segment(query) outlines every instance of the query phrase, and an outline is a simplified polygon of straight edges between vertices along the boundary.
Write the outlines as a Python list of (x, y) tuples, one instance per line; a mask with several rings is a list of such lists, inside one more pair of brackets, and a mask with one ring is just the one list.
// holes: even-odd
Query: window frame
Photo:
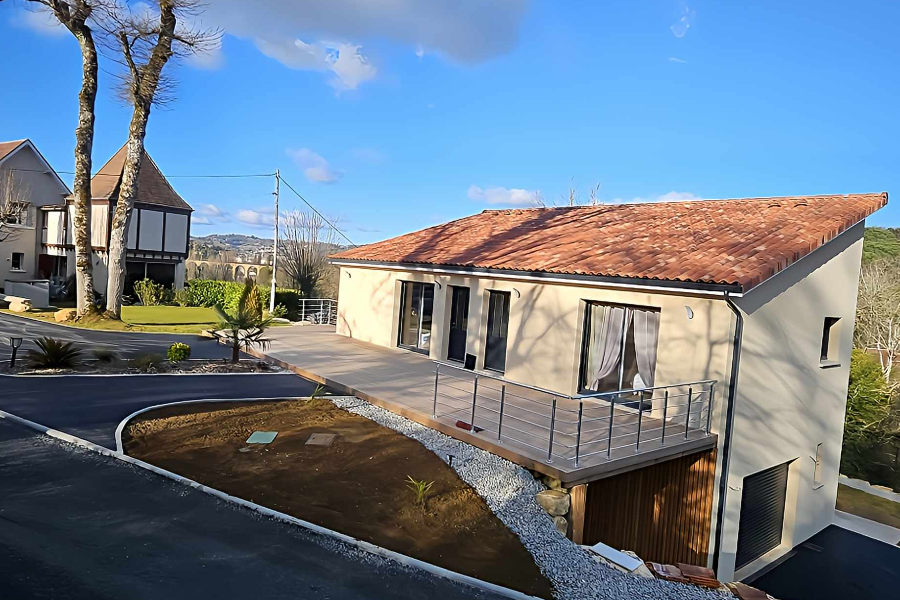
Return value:
[(840, 354), (840, 337), (842, 318), (833, 316), (824, 316), (820, 344), (820, 349), (819, 364), (820, 368), (827, 368), (838, 367), (841, 365)]
[[(25, 261), (25, 252), (12, 252), (10, 258), (11, 265), (10, 266), (10, 272), (27, 272), (23, 265)], [(17, 268), (15, 265), (17, 255), (21, 257)]]

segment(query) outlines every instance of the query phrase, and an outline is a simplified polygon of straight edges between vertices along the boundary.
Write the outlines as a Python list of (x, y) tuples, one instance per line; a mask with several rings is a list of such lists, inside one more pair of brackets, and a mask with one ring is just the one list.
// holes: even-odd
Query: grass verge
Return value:
[(839, 483), (836, 506), (838, 510), (855, 515), (893, 527), (900, 528), (900, 503), (867, 493)]
[[(101, 317), (88, 317), (80, 320), (67, 322), (66, 325), (90, 329), (115, 331), (195, 334), (214, 327), (217, 321), (217, 314), (212, 308), (167, 306), (124, 306), (122, 310), (122, 320), (118, 321)], [(7, 309), (0, 309), (2, 313), (53, 323), (55, 310), (45, 310), (35, 309), (24, 314), (11, 312)]]

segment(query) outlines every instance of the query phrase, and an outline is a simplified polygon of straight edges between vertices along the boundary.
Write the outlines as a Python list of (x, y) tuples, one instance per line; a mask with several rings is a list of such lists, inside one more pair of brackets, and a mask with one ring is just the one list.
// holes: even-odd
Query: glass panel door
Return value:
[(434, 285), (414, 282), (402, 282), (401, 292), (400, 327), (398, 345), (411, 349), (427, 353), (430, 347), (431, 330), (434, 294)]
[(484, 368), (502, 372), (505, 370), (510, 299), (510, 294), (506, 292), (489, 291), (489, 298), (486, 348)]
[(448, 359), (456, 361), (464, 362), (465, 358), (467, 335), (467, 321), (469, 305), (469, 288), (465, 287), (459, 287), (453, 286), (452, 291), (448, 355)]

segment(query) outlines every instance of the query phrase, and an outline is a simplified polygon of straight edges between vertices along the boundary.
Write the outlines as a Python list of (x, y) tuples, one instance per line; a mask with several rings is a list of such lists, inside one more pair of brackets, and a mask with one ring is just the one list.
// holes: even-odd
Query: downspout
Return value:
[(719, 560), (722, 544), (723, 526), (726, 504), (726, 497), (732, 432), (733, 428), (735, 400), (737, 388), (739, 367), (742, 343), (743, 325), (744, 320), (741, 312), (731, 298), (728, 291), (724, 291), (723, 296), (726, 303), (736, 318), (733, 342), (732, 364), (729, 381), (728, 401), (726, 411), (726, 420), (722, 450), (722, 471), (720, 477), (716, 525), (716, 536), (713, 569), (718, 575), (719, 565)]

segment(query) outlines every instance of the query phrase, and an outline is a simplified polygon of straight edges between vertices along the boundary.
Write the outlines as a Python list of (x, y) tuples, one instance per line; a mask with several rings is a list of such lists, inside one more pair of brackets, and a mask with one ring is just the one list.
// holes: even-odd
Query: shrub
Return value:
[(99, 362), (108, 363), (114, 362), (117, 358), (115, 351), (109, 348), (96, 348), (92, 350), (92, 353)]
[[(227, 312), (234, 314), (238, 309), (245, 287), (245, 283), (195, 279), (186, 282), (186, 288), (190, 290), (190, 306), (212, 307), (220, 306)], [(300, 300), (302, 297), (299, 291), (279, 288), (275, 292), (275, 303), (283, 306), (286, 311), (285, 316), (295, 317), (299, 315)], [(256, 285), (262, 307), (269, 307), (270, 287)]]
[(263, 315), (263, 307), (261, 299), (260, 290), (259, 286), (255, 285), (252, 279), (248, 277), (246, 281), (241, 295), (240, 302), (243, 306), (245, 311), (250, 315), (255, 318), (261, 319)]
[(174, 290), (173, 295), (173, 299), (175, 303), (182, 307), (187, 307), (194, 306), (193, 301), (191, 289), (190, 287), (184, 287), (179, 290)]
[(134, 287), (135, 294), (144, 306), (157, 306), (161, 304), (165, 301), (167, 294), (167, 289), (161, 284), (159, 284), (148, 278), (135, 282)]
[(150, 371), (155, 370), (157, 366), (164, 362), (165, 358), (159, 354), (144, 354), (136, 357), (129, 361), (129, 365), (133, 368), (142, 371)]
[(285, 306), (281, 304), (276, 304), (273, 311), (269, 315), (270, 317), (275, 318), (283, 318), (287, 316), (288, 312)]
[(42, 337), (35, 342), (38, 347), (38, 350), (30, 350), (28, 354), (28, 362), (33, 366), (47, 368), (68, 368), (73, 366), (76, 362), (81, 353), (81, 351), (75, 347), (73, 342), (67, 342), (47, 337)]
[(184, 343), (177, 342), (168, 347), (167, 357), (169, 361), (178, 362), (186, 360), (190, 357), (191, 351), (190, 346)]
[(890, 436), (889, 424), (892, 416), (892, 397), (890, 388), (884, 380), (879, 360), (875, 357), (855, 348), (852, 353), (848, 391), (847, 407), (845, 421), (843, 450), (841, 460), (841, 470), (850, 476), (868, 478), (867, 470), (873, 466), (874, 456), (878, 449)]

